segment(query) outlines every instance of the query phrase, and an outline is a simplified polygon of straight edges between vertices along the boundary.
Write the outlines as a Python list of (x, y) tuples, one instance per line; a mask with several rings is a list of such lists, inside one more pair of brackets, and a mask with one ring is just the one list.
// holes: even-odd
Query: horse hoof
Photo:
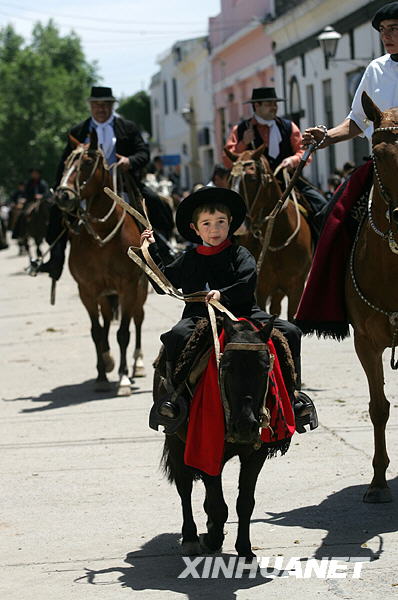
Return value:
[(363, 497), (363, 502), (368, 503), (385, 503), (392, 502), (393, 498), (390, 490), (388, 487), (380, 488), (373, 487), (369, 487), (365, 493)]
[(144, 377), (146, 376), (145, 369), (143, 365), (134, 365), (133, 372), (133, 378), (140, 377)]
[(105, 370), (106, 374), (112, 371), (113, 370), (115, 365), (114, 360), (110, 352), (111, 351), (107, 351), (102, 353), (102, 358), (104, 362)]
[(97, 380), (95, 383), (94, 387), (94, 391), (97, 392), (108, 392), (112, 389), (112, 385), (109, 381), (105, 380)]
[(181, 545), (181, 551), (183, 556), (197, 556), (202, 554), (203, 553), (201, 545), (199, 541), (196, 541), (192, 542), (183, 542)]
[(131, 394), (131, 384), (130, 380), (127, 375), (122, 375), (119, 382), (117, 392), (117, 396), (130, 396)]
[(213, 549), (208, 546), (206, 542), (206, 538), (207, 534), (201, 534), (199, 535), (199, 539), (201, 550), (201, 554), (212, 554), (221, 553), (222, 551), (222, 544), (220, 547)]

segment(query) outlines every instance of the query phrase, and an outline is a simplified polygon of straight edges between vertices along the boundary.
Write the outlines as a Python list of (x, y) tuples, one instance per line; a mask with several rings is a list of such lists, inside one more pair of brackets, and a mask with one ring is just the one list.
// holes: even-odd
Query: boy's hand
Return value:
[(145, 239), (148, 240), (149, 245), (150, 244), (155, 243), (155, 239), (153, 234), (153, 230), (149, 229), (145, 229), (142, 233), (140, 239), (140, 245), (142, 246), (143, 243)]
[(219, 290), (212, 290), (207, 294), (206, 299), (206, 303), (207, 303), (212, 299), (219, 301), (220, 301), (221, 298), (221, 294)]

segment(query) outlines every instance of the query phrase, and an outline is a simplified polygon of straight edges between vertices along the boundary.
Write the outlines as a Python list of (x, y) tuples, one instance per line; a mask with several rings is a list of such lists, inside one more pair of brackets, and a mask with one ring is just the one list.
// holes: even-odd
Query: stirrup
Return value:
[[(306, 433), (305, 425), (309, 425), (311, 430), (315, 429), (319, 426), (317, 412), (314, 403), (308, 395), (301, 391), (300, 391), (298, 395), (298, 400), (301, 400), (301, 408), (300, 413), (297, 417), (295, 413), (296, 430), (298, 434)], [(296, 411), (296, 407), (294, 407), (294, 411)]]

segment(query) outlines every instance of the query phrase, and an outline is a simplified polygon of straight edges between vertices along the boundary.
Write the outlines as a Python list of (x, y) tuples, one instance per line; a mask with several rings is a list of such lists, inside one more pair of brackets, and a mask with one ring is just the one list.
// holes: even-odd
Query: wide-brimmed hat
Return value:
[(372, 26), (378, 31), (380, 26), (381, 21), (389, 19), (398, 19), (398, 2), (393, 2), (384, 5), (376, 12), (372, 21)]
[(111, 87), (103, 87), (93, 86), (91, 89), (91, 93), (89, 98), (86, 100), (91, 101), (106, 101), (115, 102), (116, 98), (113, 95)]
[(264, 87), (260, 88), (254, 88), (252, 91), (252, 95), (251, 99), (245, 101), (243, 104), (258, 102), (267, 101), (284, 101), (284, 98), (277, 97), (276, 92), (274, 87)]
[(231, 214), (231, 222), (229, 230), (230, 234), (234, 233), (241, 225), (246, 215), (246, 206), (244, 200), (238, 193), (227, 188), (209, 187), (203, 187), (183, 199), (177, 208), (175, 217), (177, 230), (187, 240), (196, 243), (202, 243), (201, 239), (190, 226), (193, 221), (194, 210), (202, 205), (214, 205), (221, 204), (227, 207)]

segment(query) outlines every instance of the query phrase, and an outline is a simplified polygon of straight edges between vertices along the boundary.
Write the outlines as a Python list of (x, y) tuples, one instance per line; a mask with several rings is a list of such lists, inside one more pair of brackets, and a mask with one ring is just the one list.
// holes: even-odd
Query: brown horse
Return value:
[[(264, 309), (269, 300), (271, 314), (280, 315), (282, 298), (288, 297), (288, 319), (292, 320), (298, 306), (305, 282), (312, 260), (312, 245), (310, 228), (306, 220), (300, 214), (297, 203), (288, 200), (276, 219), (268, 249), (264, 256), (259, 273), (257, 288), (257, 300), (260, 307)], [(249, 249), (258, 261), (261, 252), (269, 215), (282, 195), (281, 187), (263, 154), (264, 145), (255, 150), (248, 150), (236, 155), (225, 148), (225, 152), (233, 163), (231, 182), (231, 187), (242, 195), (247, 205), (247, 232), (240, 237), (240, 243)]]
[[(89, 314), (91, 322), (91, 334), (96, 348), (98, 373), (96, 389), (103, 390), (109, 387), (106, 373), (113, 369), (114, 363), (109, 351), (108, 335), (114, 307), (112, 297), (117, 294), (121, 317), (117, 338), (120, 349), (119, 384), (118, 395), (130, 394), (126, 353), (130, 338), (129, 326), (132, 317), (135, 324), (135, 344), (133, 376), (143, 376), (143, 366), (141, 344), (141, 328), (144, 316), (143, 306), (147, 295), (147, 278), (127, 256), (127, 248), (132, 245), (139, 245), (140, 233), (136, 222), (103, 192), (105, 186), (112, 187), (112, 179), (102, 151), (97, 148), (97, 136), (93, 131), (90, 146), (74, 141), (75, 148), (67, 159), (61, 182), (55, 193), (55, 199), (60, 209), (78, 218), (79, 226), (71, 228), (69, 265), (71, 273), (78, 285), (80, 297)], [(102, 316), (103, 324), (99, 322), (99, 310)], [(70, 223), (67, 217), (64, 222)]]
[[(398, 324), (398, 276), (398, 197), (396, 190), (396, 175), (398, 168), (398, 108), (393, 108), (384, 112), (380, 110), (364, 91), (362, 95), (362, 105), (367, 116), (374, 124), (374, 131), (372, 139), (374, 172), (372, 189), (367, 212), (358, 231), (352, 251), (350, 265), (346, 278), (346, 300), (350, 322), (353, 326), (355, 349), (367, 376), (370, 395), (369, 411), (374, 430), (374, 452), (373, 463), (374, 475), (370, 485), (364, 496), (364, 502), (391, 502), (391, 494), (386, 481), (386, 472), (389, 462), (386, 446), (385, 430), (389, 415), (389, 404), (384, 393), (384, 381), (382, 355), (387, 346), (394, 348), (397, 342)], [(395, 370), (394, 350), (391, 361), (392, 365)]]

